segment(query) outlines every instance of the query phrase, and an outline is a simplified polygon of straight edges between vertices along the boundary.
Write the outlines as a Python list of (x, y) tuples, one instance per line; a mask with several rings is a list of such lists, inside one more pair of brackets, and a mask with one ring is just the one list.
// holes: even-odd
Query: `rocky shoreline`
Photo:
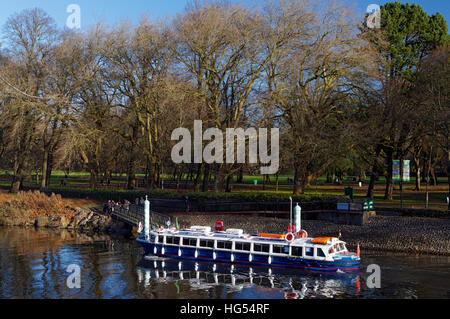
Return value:
[(93, 234), (97, 233), (125, 235), (131, 235), (133, 231), (132, 227), (117, 221), (95, 209), (81, 208), (69, 208), (73, 213), (60, 216), (42, 216), (35, 218), (26, 214), (18, 214), (15, 212), (10, 212), (6, 209), (0, 207), (0, 226), (32, 227), (43, 228), (78, 231)]
[[(302, 220), (302, 228), (306, 229), (311, 237), (320, 236), (332, 236), (337, 237), (341, 232), (343, 240), (347, 242), (350, 249), (355, 249), (359, 242), (362, 250), (417, 254), (426, 254), (446, 256), (450, 256), (450, 218), (430, 218), (395, 216), (375, 216), (370, 218), (364, 226), (338, 225), (330, 222), (313, 220)], [(226, 228), (239, 228), (250, 234), (255, 234), (263, 232), (285, 234), (289, 220), (266, 217), (210, 215), (199, 215), (181, 216), (177, 215), (179, 222), (185, 225), (202, 225), (214, 227), (216, 221), (224, 221)]]

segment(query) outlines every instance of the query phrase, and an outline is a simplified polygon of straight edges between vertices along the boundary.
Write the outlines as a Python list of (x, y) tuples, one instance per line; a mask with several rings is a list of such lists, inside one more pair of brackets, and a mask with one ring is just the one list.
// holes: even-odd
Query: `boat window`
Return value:
[(285, 246), (277, 245), (273, 245), (273, 253), (280, 254), (285, 254)]
[(175, 245), (179, 245), (180, 243), (180, 237), (174, 237), (173, 240), (173, 244)]
[(284, 253), (284, 246), (277, 245), (273, 245), (272, 250), (273, 253), (282, 254)]
[(220, 249), (224, 249), (231, 250), (232, 248), (232, 242), (221, 241), (217, 241), (217, 248)]
[(155, 241), (155, 236), (153, 235), (150, 236), (150, 241), (153, 242)]
[(317, 248), (317, 256), (320, 257), (326, 257), (324, 252), (322, 248)]
[(299, 256), (299, 257), (303, 256), (303, 247), (297, 247), (293, 246), (292, 249), (292, 256)]
[(166, 239), (166, 244), (173, 244), (173, 240), (174, 238), (170, 236), (167, 236)]
[(214, 241), (212, 240), (200, 240), (200, 245), (201, 247), (205, 247), (214, 248)]
[(197, 239), (187, 238), (183, 238), (183, 245), (188, 246), (193, 246), (193, 247), (197, 246)]
[(158, 240), (157, 238), (158, 242), (159, 243), (163, 243), (163, 236), (159, 235), (157, 236)]
[(223, 241), (217, 241), (217, 248), (220, 249), (224, 249), (225, 247), (225, 242)]
[(345, 251), (345, 247), (344, 244), (340, 243), (339, 245), (340, 249), (340, 251)]
[(305, 255), (308, 256), (313, 257), (314, 255), (314, 249), (311, 247), (305, 247)]
[(250, 251), (250, 245), (251, 247), (250, 243), (236, 242), (235, 243), (235, 250), (246, 251)]
[(252, 249), (256, 252), (264, 252), (269, 253), (270, 247), (270, 245), (266, 244), (254, 244), (254, 249)]

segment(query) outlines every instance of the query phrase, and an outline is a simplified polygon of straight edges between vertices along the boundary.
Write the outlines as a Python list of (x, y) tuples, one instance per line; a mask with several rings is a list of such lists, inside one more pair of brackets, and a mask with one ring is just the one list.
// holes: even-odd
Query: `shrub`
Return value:
[(30, 217), (48, 216), (63, 215), (69, 215), (73, 213), (70, 209), (66, 207), (65, 203), (61, 196), (62, 195), (56, 195), (53, 193), (49, 196), (46, 194), (36, 190), (37, 191), (20, 192), (12, 199), (7, 202), (13, 207), (22, 210), (20, 211), (26, 210)]
[(61, 195), (66, 198), (86, 198), (105, 202), (109, 200), (113, 200), (119, 202), (126, 200), (133, 202), (137, 198), (144, 198), (149, 195), (149, 198), (172, 199), (183, 199), (186, 195), (191, 202), (204, 202), (209, 201), (232, 200), (255, 201), (288, 201), (290, 196), (292, 196), (294, 201), (302, 202), (306, 201), (311, 202), (317, 201), (321, 202), (326, 201), (336, 202), (344, 198), (335, 196), (323, 195), (300, 195), (294, 196), (285, 193), (263, 192), (250, 192), (228, 193), (214, 193), (210, 192), (206, 193), (199, 192), (195, 192), (180, 194), (176, 191), (170, 190), (154, 190), (148, 191), (140, 190), (136, 191), (128, 190), (81, 190), (59, 189), (52, 189), (45, 192), (49, 194), (53, 192)]

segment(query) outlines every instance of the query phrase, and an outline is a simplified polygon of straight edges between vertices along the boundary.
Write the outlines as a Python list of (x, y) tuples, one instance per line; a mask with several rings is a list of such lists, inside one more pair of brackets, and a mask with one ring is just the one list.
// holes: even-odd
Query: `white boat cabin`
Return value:
[(160, 229), (156, 231), (150, 232), (150, 236), (149, 241), (157, 245), (191, 248), (199, 250), (204, 250), (225, 251), (235, 253), (247, 253), (251, 255), (267, 255), (275, 257), (298, 258), (305, 259), (329, 261), (334, 261), (341, 257), (354, 255), (347, 250), (345, 242), (333, 237), (303, 238), (298, 238), (290, 242), (281, 237), (277, 238), (269, 238), (261, 236), (251, 235), (247, 235), (240, 229), (229, 229), (224, 232), (212, 232), (210, 227), (198, 226), (194, 226), (189, 229), (178, 231), (174, 229)]

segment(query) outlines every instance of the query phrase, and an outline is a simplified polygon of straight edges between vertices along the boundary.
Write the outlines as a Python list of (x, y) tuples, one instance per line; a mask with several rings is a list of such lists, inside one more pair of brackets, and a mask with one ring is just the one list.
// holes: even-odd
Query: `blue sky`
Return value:
[[(4, 25), (9, 16), (24, 9), (38, 7), (42, 8), (54, 18), (59, 26), (64, 27), (69, 13), (66, 13), (66, 8), (71, 4), (77, 4), (81, 7), (82, 29), (100, 21), (110, 24), (119, 21), (125, 18), (137, 22), (143, 14), (147, 14), (154, 18), (160, 18), (182, 12), (185, 7), (188, 0), (9, 0), (0, 0), (2, 4), (0, 7), (0, 28)], [(411, 0), (399, 2), (420, 4), (428, 14), (433, 14), (440, 11), (450, 25), (450, 1), (446, 0)], [(357, 8), (361, 11), (362, 16), (369, 4), (377, 4), (381, 5), (387, 2), (386, 0), (343, 0), (349, 3), (355, 3)], [(242, 0), (239, 2), (248, 3), (257, 1), (259, 0)]]

